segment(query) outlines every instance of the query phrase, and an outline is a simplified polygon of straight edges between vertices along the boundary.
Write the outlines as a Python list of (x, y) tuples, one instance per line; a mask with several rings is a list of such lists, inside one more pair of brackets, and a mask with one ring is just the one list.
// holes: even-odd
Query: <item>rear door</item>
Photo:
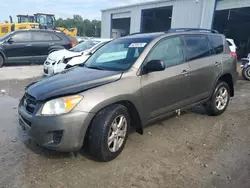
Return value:
[(189, 64), (191, 70), (190, 73), (191, 85), (192, 103), (208, 98), (210, 94), (213, 87), (213, 84), (216, 80), (222, 71), (222, 63), (220, 57), (216, 55), (214, 50), (208, 40), (208, 35), (184, 35), (185, 47), (186, 57)]
[(162, 60), (165, 64), (166, 69), (164, 71), (156, 72), (152, 72), (141, 76), (141, 81), (143, 101), (145, 112), (145, 116), (148, 120), (152, 120), (169, 112), (186, 106), (189, 104), (190, 90), (190, 78), (189, 73), (190, 69), (188, 63), (185, 62), (183, 51), (183, 46), (182, 41), (180, 37), (171, 37), (161, 41), (154, 47), (145, 61), (148, 62), (151, 60)]
[(2, 44), (4, 51), (5, 54), (8, 60), (8, 63), (27, 63), (31, 62), (32, 58), (32, 49), (33, 45), (31, 32), (25, 31), (18, 31), (11, 36), (12, 42), (7, 41), (9, 40), (9, 39)]
[(51, 32), (41, 31), (34, 31), (33, 34), (33, 38), (34, 42), (33, 47), (33, 58), (35, 62), (39, 62), (40, 63), (45, 61), (49, 53), (51, 47), (55, 45), (58, 40), (60, 41), (60, 38), (55, 35)]

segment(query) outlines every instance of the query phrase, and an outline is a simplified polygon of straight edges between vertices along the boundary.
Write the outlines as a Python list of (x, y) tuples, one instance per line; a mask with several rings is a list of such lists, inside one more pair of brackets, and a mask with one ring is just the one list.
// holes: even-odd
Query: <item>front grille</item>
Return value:
[(48, 69), (44, 69), (44, 73), (47, 74), (48, 74)]
[(27, 94), (25, 94), (23, 98), (23, 105), (28, 112), (33, 113), (35, 109), (37, 102), (36, 104), (36, 99), (33, 97)]

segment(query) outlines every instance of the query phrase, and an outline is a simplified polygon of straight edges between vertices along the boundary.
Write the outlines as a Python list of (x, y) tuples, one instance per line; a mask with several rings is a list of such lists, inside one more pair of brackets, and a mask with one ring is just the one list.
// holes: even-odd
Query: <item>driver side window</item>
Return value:
[(11, 37), (14, 43), (17, 42), (27, 42), (32, 41), (32, 36), (30, 32), (19, 32), (15, 34)]
[(157, 44), (156, 45), (154, 49), (151, 52), (147, 59), (147, 63), (148, 62), (151, 60), (160, 60), (164, 62), (166, 68), (169, 67), (175, 66), (183, 63), (184, 61), (184, 57), (183, 53), (182, 44), (180, 37), (172, 37), (174, 38), (169, 38), (162, 41)]

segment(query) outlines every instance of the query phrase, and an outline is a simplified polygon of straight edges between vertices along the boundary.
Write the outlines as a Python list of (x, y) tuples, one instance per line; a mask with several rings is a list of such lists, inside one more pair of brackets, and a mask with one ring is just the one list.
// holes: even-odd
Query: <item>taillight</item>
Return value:
[(234, 52), (230, 52), (231, 56), (235, 58), (236, 59), (238, 59), (238, 57), (236, 53)]
[(70, 45), (71, 48), (75, 46), (75, 45), (71, 40)]

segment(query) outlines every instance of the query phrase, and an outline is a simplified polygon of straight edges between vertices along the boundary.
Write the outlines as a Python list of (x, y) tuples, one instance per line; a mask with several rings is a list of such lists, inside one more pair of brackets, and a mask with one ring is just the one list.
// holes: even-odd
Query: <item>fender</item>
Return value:
[[(218, 76), (213, 84), (213, 86), (210, 94), (208, 99), (211, 98), (211, 97), (213, 94), (216, 87), (216, 85), (221, 77), (222, 77), (226, 75), (230, 75), (232, 79), (233, 82), (233, 77), (231, 73), (227, 72), (226, 72), (223, 74)], [(229, 89), (232, 89), (232, 91), (231, 95), (234, 95), (234, 87)]]

